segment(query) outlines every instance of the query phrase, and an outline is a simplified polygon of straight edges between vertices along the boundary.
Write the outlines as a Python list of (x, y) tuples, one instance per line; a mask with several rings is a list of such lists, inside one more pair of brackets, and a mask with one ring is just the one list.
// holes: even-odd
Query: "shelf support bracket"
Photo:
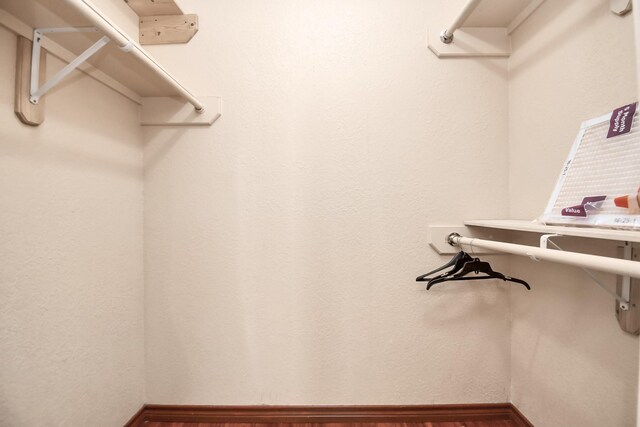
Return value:
[[(638, 281), (627, 275), (618, 276), (617, 290), (615, 292), (601, 282), (593, 272), (585, 268), (581, 268), (592, 280), (597, 285), (615, 298), (616, 302), (615, 310), (619, 325), (623, 331), (636, 335), (640, 335), (640, 317), (638, 313), (638, 304), (640, 297)], [(622, 259), (629, 261), (637, 258), (637, 254), (635, 248), (628, 242), (626, 242), (622, 248)], [(549, 239), (553, 237), (563, 237), (559, 234), (547, 234), (540, 237), (540, 247), (546, 249), (548, 244), (550, 244), (560, 251), (564, 250), (558, 245)]]
[[(630, 308), (630, 300), (631, 280), (631, 276), (622, 276), (622, 289), (619, 296), (616, 292), (611, 290), (599, 280), (595, 274), (591, 270), (580, 267), (580, 269), (592, 279), (592, 281), (608, 293), (612, 295), (618, 302), (618, 308), (623, 311), (628, 311)], [(541, 236), (540, 241), (541, 242), (540, 247), (543, 249), (547, 249), (548, 244), (550, 244), (560, 251), (565, 251), (557, 244), (549, 239), (553, 237), (563, 237), (559, 234), (548, 234)], [(624, 249), (624, 260), (631, 260), (631, 246), (626, 242)]]
[(29, 101), (33, 104), (38, 104), (39, 99), (59, 83), (68, 75), (80, 65), (109, 43), (109, 37), (104, 36), (91, 46), (42, 85), (40, 85), (40, 65), (42, 38), (45, 34), (56, 33), (97, 32), (98, 30), (93, 27), (64, 27), (62, 28), (38, 28), (34, 30), (33, 42), (31, 60), (30, 89), (30, 97)]
[[(621, 297), (624, 302), (620, 302), (619, 310), (628, 311), (630, 308), (631, 286), (631, 277), (627, 275), (625, 276), (621, 276)], [(628, 260), (632, 259), (633, 250), (629, 242), (625, 242), (623, 249), (623, 259)]]
[[(551, 238), (556, 237), (562, 237), (562, 235), (558, 234), (545, 234), (540, 237), (540, 247), (543, 249), (547, 249)], [(553, 242), (550, 242), (554, 245), (559, 249)]]
[[(623, 309), (622, 305), (616, 305), (616, 313), (619, 325), (626, 332), (640, 336), (640, 314), (638, 308), (640, 301), (640, 280), (627, 276), (619, 276), (617, 287), (618, 292), (629, 302), (627, 310)], [(625, 244), (622, 248), (622, 257), (627, 260), (638, 260), (638, 252), (637, 247), (629, 242), (625, 242)]]

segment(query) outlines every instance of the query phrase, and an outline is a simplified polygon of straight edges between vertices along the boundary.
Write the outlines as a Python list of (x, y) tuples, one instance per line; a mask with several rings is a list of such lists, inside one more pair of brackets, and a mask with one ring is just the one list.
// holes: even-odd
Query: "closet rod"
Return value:
[(538, 261), (547, 261), (559, 263), (585, 268), (598, 270), (620, 275), (640, 278), (640, 262), (601, 256), (539, 248), (530, 246), (463, 237), (456, 233), (453, 233), (448, 236), (448, 242), (450, 245), (462, 248), (465, 246), (469, 248), (469, 252), (473, 253), (473, 248), (481, 248), (493, 251), (506, 253), (528, 257)]
[(88, 20), (119, 46), (121, 50), (132, 54), (171, 86), (184, 98), (193, 105), (197, 112), (204, 112), (204, 106), (198, 99), (185, 88), (168, 72), (142, 49), (137, 43), (128, 38), (125, 33), (106, 18), (96, 7), (86, 0), (62, 0), (84, 16)]
[(446, 44), (450, 44), (454, 38), (454, 33), (457, 29), (461, 27), (466, 20), (473, 12), (479, 4), (480, 4), (481, 0), (469, 0), (460, 14), (453, 23), (442, 32), (440, 36), (441, 41)]

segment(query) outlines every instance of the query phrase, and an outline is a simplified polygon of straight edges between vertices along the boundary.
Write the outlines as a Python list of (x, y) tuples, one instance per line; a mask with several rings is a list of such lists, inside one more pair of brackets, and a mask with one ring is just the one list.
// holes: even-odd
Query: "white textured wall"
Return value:
[[(16, 37), (0, 26), (0, 141), (0, 426), (120, 426), (137, 411), (144, 401), (142, 223), (142, 144), (136, 106), (88, 77), (75, 73), (47, 97), (46, 122), (38, 128), (23, 126), (13, 114)], [(58, 61), (49, 57), (49, 74), (62, 66)]]
[(427, 227), (433, 223), (457, 223), (469, 217), (502, 217), (507, 215), (507, 81), (505, 60), (439, 60), (425, 47), (426, 26), (450, 21), (464, 3), (417, 0), (281, 0), (197, 1), (183, 0), (184, 11), (199, 13), (200, 31), (187, 46), (150, 47), (150, 51), (199, 94), (224, 96), (224, 116), (211, 129), (147, 129), (145, 159), (146, 331), (148, 401), (152, 403), (203, 404), (398, 404), (508, 401), (509, 380), (509, 333), (508, 286), (453, 284), (427, 293), (413, 278), (449, 258), (437, 258), (427, 244)]
[[(634, 28), (635, 32), (636, 64), (636, 75), (638, 82), (638, 94), (640, 100), (640, 8), (636, 7), (633, 10)], [(638, 401), (636, 411), (636, 426), (640, 427), (640, 380), (638, 383), (637, 395)]]
[[(427, 225), (477, 218), (510, 216), (531, 219), (541, 212), (581, 120), (636, 99), (631, 20), (610, 15), (605, 1), (550, 0), (514, 34), (515, 53), (509, 63), (509, 85), (504, 60), (437, 60), (424, 46), (426, 26), (448, 22), (463, 3), (414, 0), (209, 1), (182, 0), (186, 12), (198, 12), (202, 29), (189, 45), (153, 47), (149, 50), (199, 94), (225, 97), (225, 117), (209, 129), (146, 129), (145, 191), (147, 402), (209, 404), (390, 404), (512, 401), (538, 426), (634, 425), (639, 340), (618, 330), (611, 299), (574, 269), (513, 259), (510, 271), (533, 282), (532, 293), (511, 292), (511, 329), (508, 286), (452, 284), (426, 294), (412, 278), (442, 261), (426, 245)], [(136, 107), (95, 82), (77, 75), (49, 97), (46, 124), (36, 129), (21, 126), (12, 114), (13, 61), (3, 61), (0, 124), (0, 295), (0, 425), (120, 425), (143, 403), (142, 182)], [(0, 29), (0, 55), (14, 58), (15, 37)], [(131, 13), (120, 4), (116, 11), (119, 24), (130, 30)], [(609, 255), (614, 248), (599, 244), (588, 250)], [(567, 249), (580, 249), (581, 242), (568, 241)], [(112, 14), (112, 3), (96, 2)]]
[[(509, 129), (510, 211), (513, 218), (533, 219), (542, 212), (582, 121), (599, 115), (637, 99), (632, 16), (621, 18), (610, 13), (605, 0), (553, 0), (547, 2), (514, 34), (513, 43), (515, 52), (509, 63)], [(536, 426), (634, 426), (637, 389), (638, 339), (620, 331), (614, 315), (614, 300), (577, 269), (549, 264), (534, 264), (524, 259), (513, 259), (512, 269), (525, 277), (531, 277), (534, 290), (529, 294), (512, 293), (512, 400)], [(585, 240), (561, 239), (566, 249), (613, 255), (614, 247)], [(613, 276), (601, 275), (607, 283), (613, 283)]]

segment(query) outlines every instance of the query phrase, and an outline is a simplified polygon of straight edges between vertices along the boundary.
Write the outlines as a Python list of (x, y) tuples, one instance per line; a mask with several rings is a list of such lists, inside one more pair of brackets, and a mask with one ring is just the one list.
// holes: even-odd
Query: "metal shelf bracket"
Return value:
[(33, 104), (38, 104), (40, 98), (54, 87), (81, 64), (91, 57), (110, 41), (109, 37), (104, 36), (91, 46), (42, 85), (39, 80), (40, 72), (40, 64), (42, 39), (45, 34), (58, 33), (97, 32), (97, 28), (93, 27), (63, 27), (61, 28), (38, 28), (34, 29), (31, 62), (30, 85), (30, 94), (29, 101)]
[[(631, 292), (631, 277), (627, 275), (621, 277), (621, 298), (625, 301), (620, 303), (620, 309), (626, 311), (630, 309), (631, 301), (630, 302)], [(628, 260), (632, 260), (633, 253), (633, 249), (629, 242), (625, 242), (623, 249), (623, 259)]]
[[(625, 331), (632, 334), (640, 335), (640, 315), (639, 311), (640, 299), (640, 280), (629, 276), (618, 276), (617, 290), (628, 303), (626, 311), (622, 304), (616, 305), (616, 314), (620, 327)], [(627, 260), (637, 261), (639, 255), (637, 245), (625, 241), (625, 245), (622, 248), (622, 257)]]
[[(631, 307), (631, 277), (627, 275), (621, 275), (621, 287), (620, 294), (609, 289), (606, 285), (602, 283), (592, 271), (588, 269), (580, 267), (581, 270), (596, 284), (616, 299), (618, 303), (617, 311), (629, 311)], [(561, 247), (550, 239), (554, 237), (564, 237), (560, 234), (546, 234), (541, 236), (540, 241), (540, 247), (547, 250), (549, 243), (558, 250), (563, 251)], [(632, 246), (626, 241), (623, 250), (623, 259), (628, 260), (632, 260)]]

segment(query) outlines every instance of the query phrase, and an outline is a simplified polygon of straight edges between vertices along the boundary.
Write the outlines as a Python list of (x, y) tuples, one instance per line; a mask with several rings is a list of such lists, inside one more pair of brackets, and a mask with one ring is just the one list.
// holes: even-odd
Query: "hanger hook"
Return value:
[(475, 251), (474, 248), (473, 243), (475, 239), (471, 239), (469, 246), (470, 246), (470, 250), (474, 258), (476, 257)]

